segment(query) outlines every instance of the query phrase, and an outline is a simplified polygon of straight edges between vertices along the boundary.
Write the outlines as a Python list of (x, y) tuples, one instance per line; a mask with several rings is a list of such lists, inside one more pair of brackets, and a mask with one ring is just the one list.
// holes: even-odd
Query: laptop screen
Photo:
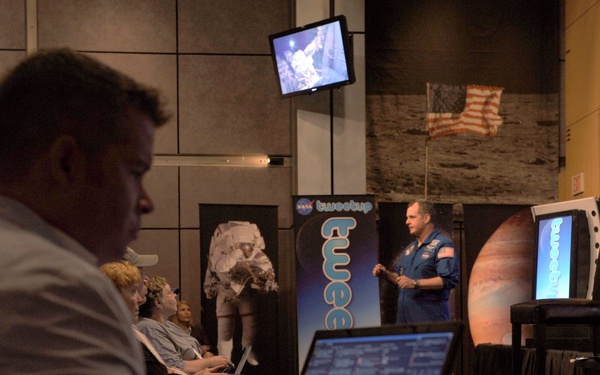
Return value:
[(238, 365), (234, 373), (235, 374), (241, 374), (245, 364), (252, 349), (252, 345), (247, 345), (244, 350)]
[(327, 374), (343, 375), (348, 374), (376, 374), (431, 375), (450, 374), (452, 369), (452, 361), (455, 356), (460, 335), (461, 323), (434, 323), (430, 324), (388, 326), (346, 330), (316, 331), (302, 374), (306, 375)]

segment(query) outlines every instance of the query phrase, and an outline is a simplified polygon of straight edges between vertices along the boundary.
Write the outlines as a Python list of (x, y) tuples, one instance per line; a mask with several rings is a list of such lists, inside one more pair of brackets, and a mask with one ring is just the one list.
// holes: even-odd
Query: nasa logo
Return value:
[(304, 216), (308, 215), (312, 212), (314, 200), (312, 201), (306, 198), (302, 198), (297, 201), (296, 205), (296, 209), (299, 214)]

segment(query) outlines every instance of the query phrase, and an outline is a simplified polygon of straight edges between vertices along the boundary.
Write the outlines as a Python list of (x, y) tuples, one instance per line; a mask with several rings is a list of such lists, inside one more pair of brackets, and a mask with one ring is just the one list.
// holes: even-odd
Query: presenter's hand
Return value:
[(380, 264), (378, 264), (374, 267), (373, 272), (373, 276), (378, 277), (382, 276), (384, 275), (386, 270), (384, 266)]
[(401, 288), (406, 289), (416, 289), (416, 285), (414, 282), (414, 280), (406, 276), (399, 276), (396, 280), (396, 282)]

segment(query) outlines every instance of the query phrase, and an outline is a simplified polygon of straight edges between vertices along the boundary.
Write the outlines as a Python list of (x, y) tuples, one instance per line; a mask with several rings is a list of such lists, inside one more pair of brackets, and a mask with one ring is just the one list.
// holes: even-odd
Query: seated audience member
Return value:
[(127, 261), (137, 267), (140, 272), (142, 281), (141, 286), (139, 290), (142, 300), (141, 304), (145, 303), (146, 299), (147, 288), (146, 285), (149, 279), (149, 277), (145, 273), (143, 268), (153, 266), (158, 263), (158, 256), (154, 254), (150, 255), (145, 255), (137, 254), (134, 250), (128, 247), (125, 253), (123, 256), (123, 260)]
[[(131, 315), (133, 322), (137, 322), (138, 318), (139, 306), (143, 301), (139, 293), (139, 288), (142, 283), (141, 275), (138, 268), (127, 262), (111, 262), (103, 265), (100, 269), (114, 284), (121, 294), (123, 300)], [(143, 345), (144, 341), (139, 335), (138, 339), (142, 345), (148, 375), (163, 375), (168, 374), (166, 365), (155, 355), (152, 352), (147, 346)], [(132, 328), (136, 334), (136, 329), (132, 324)]]
[(0, 275), (0, 374), (144, 374), (144, 362), (141, 348), (131, 329), (131, 318), (115, 288), (97, 268), (101, 265), (121, 258), (129, 242), (135, 238), (141, 215), (153, 212), (153, 203), (142, 185), (142, 176), (151, 168), (153, 155), (152, 147), (155, 129), (167, 121), (157, 92), (147, 89), (129, 77), (86, 55), (65, 48), (44, 50), (29, 56), (8, 73), (0, 82)]
[[(142, 303), (142, 299), (139, 293), (140, 288), (143, 283), (140, 272), (137, 267), (126, 261), (124, 262), (112, 262), (103, 265), (100, 269), (114, 284), (120, 292), (124, 302), (131, 314), (133, 322), (137, 322), (138, 319), (139, 307)], [(148, 375), (160, 375), (171, 374), (188, 375), (183, 371), (166, 365), (156, 350), (144, 334), (139, 331), (135, 325), (131, 326), (138, 339), (142, 345)], [(203, 370), (193, 375), (201, 375), (213, 372), (218, 372), (225, 366), (216, 366), (208, 370)]]
[(169, 319), (174, 323), (197, 340), (201, 345), (201, 353), (204, 358), (209, 358), (215, 355), (210, 352), (211, 346), (208, 338), (201, 324), (194, 324), (193, 322), (191, 308), (190, 304), (183, 300), (177, 301), (177, 312)]
[(191, 373), (215, 366), (225, 366), (232, 367), (234, 363), (222, 356), (216, 356), (209, 358), (202, 358), (199, 342), (167, 319), (177, 311), (177, 303), (176, 294), (171, 289), (165, 278), (154, 276), (148, 280), (147, 287), (146, 302), (140, 306), (140, 319), (136, 325), (150, 340), (164, 361), (169, 365)]

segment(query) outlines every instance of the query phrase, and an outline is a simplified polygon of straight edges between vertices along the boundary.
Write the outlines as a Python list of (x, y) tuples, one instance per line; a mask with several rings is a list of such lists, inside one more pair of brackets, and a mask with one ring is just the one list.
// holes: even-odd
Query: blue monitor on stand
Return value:
[(590, 237), (587, 216), (585, 211), (575, 209), (544, 214), (535, 218), (535, 255), (533, 289), (533, 299), (574, 298), (585, 298), (588, 293), (588, 289), (590, 274)]

